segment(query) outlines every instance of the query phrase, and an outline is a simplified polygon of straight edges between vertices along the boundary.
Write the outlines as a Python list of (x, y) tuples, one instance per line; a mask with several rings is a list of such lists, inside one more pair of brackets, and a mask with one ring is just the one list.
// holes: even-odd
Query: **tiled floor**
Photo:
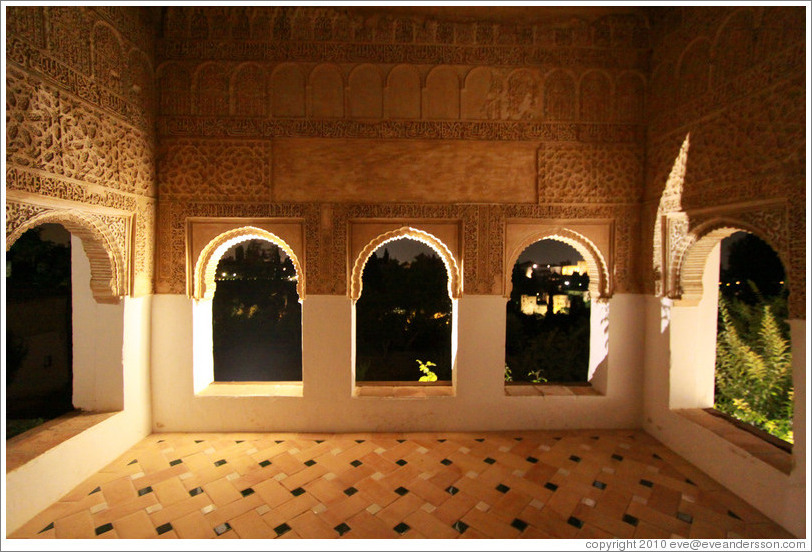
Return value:
[(12, 538), (496, 538), (678, 538), (793, 538), (790, 534), (642, 431), (575, 431), (419, 434), (152, 434), (8, 537)]

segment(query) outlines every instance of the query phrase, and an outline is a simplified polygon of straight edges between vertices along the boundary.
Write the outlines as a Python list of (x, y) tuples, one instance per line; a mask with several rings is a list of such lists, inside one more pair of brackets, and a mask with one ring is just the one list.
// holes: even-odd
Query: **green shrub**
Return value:
[(717, 339), (715, 408), (745, 422), (760, 428), (788, 442), (793, 442), (792, 423), (793, 394), (790, 345), (787, 325), (778, 319), (775, 313), (785, 310), (785, 300), (781, 296), (752, 305), (735, 298), (719, 297), (719, 322)]

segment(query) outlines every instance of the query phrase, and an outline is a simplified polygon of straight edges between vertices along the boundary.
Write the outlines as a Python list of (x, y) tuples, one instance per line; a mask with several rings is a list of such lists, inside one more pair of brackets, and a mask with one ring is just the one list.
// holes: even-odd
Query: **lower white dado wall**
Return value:
[(642, 409), (643, 299), (638, 295), (617, 295), (601, 308), (608, 309), (608, 357), (598, 366), (596, 376), (607, 391), (601, 396), (505, 396), (503, 379), (506, 299), (498, 296), (463, 296), (458, 303), (458, 336), (455, 396), (422, 398), (352, 397), (352, 300), (343, 296), (308, 296), (303, 302), (303, 397), (254, 396), (199, 396), (194, 393), (193, 364), (194, 352), (194, 300), (178, 295), (155, 295), (153, 301), (152, 354), (153, 430), (157, 431), (282, 431), (313, 432), (480, 431), (518, 429), (619, 428), (640, 427)]

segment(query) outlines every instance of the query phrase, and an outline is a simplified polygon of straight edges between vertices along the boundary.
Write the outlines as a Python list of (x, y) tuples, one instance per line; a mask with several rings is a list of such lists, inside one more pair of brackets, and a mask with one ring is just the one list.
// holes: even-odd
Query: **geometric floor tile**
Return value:
[(7, 537), (12, 538), (184, 538), (303, 538), (307, 539), (398, 538), (789, 538), (793, 536), (647, 434), (636, 430), (552, 431), (378, 434), (212, 433), (152, 434)]

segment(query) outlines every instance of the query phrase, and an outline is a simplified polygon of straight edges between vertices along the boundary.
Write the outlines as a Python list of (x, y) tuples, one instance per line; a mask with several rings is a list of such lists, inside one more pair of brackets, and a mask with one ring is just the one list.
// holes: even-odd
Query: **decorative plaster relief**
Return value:
[[(321, 274), (327, 272), (325, 267), (330, 261), (321, 256), (319, 220), (321, 215), (318, 204), (274, 204), (253, 202), (247, 203), (214, 203), (167, 199), (160, 202), (158, 208), (155, 287), (156, 293), (192, 294), (191, 285), (192, 264), (197, 257), (193, 257), (187, 241), (187, 224), (191, 221), (203, 219), (229, 225), (224, 231), (235, 227), (234, 219), (240, 219), (240, 227), (245, 220), (256, 221), (262, 227), (269, 218), (277, 221), (294, 220), (303, 221), (304, 246), (299, 246), (296, 238), (288, 232), (275, 227), (281, 237), (295, 249), (304, 269), (310, 293), (325, 294), (320, 285), (330, 284), (324, 281)], [(195, 241), (195, 252), (200, 250), (215, 236), (210, 236), (209, 240), (201, 244), (199, 240)]]
[(598, 203), (635, 202), (640, 201), (643, 185), (643, 153), (640, 147), (632, 146), (577, 144), (544, 144), (538, 150), (538, 201), (557, 203), (563, 202)]
[(118, 302), (119, 298), (130, 293), (129, 263), (130, 253), (129, 245), (132, 232), (132, 217), (128, 215), (115, 215), (94, 213), (83, 207), (62, 208), (12, 200), (6, 198), (6, 251), (10, 248), (23, 233), (42, 224), (53, 223), (61, 224), (70, 232), (80, 238), (90, 261), (91, 271), (90, 287), (97, 302)]
[(40, 81), (10, 67), (7, 73), (6, 103), (7, 113), (7, 137), (6, 158), (8, 164), (33, 168), (80, 181), (101, 185), (129, 193), (154, 196), (153, 145), (149, 136), (120, 123), (98, 111), (55, 90)]
[(269, 201), (272, 196), (272, 150), (270, 141), (169, 139), (163, 141), (157, 167), (159, 193), (164, 197), (202, 201)]
[(272, 119), (224, 117), (178, 117), (159, 117), (157, 128), (159, 136), (172, 137), (207, 138), (342, 138), (452, 140), (487, 141), (574, 141), (594, 143), (643, 143), (645, 138), (644, 126), (627, 124), (595, 124), (512, 121), (507, 122), (497, 121), (466, 122), (460, 121), (423, 121), (387, 120), (377, 121)]
[(291, 259), (297, 275), (297, 292), (300, 303), (305, 297), (305, 272), (300, 261), (301, 256), (295, 253), (294, 245), (281, 236), (289, 236), (300, 252), (304, 252), (302, 226), (301, 222), (285, 222), (278, 220), (200, 220), (194, 219), (189, 221), (188, 231), (189, 271), (188, 286), (187, 293), (196, 300), (213, 299), (216, 288), (215, 276), (218, 264), (224, 253), (233, 246), (246, 240), (257, 239), (268, 241), (278, 246)]

